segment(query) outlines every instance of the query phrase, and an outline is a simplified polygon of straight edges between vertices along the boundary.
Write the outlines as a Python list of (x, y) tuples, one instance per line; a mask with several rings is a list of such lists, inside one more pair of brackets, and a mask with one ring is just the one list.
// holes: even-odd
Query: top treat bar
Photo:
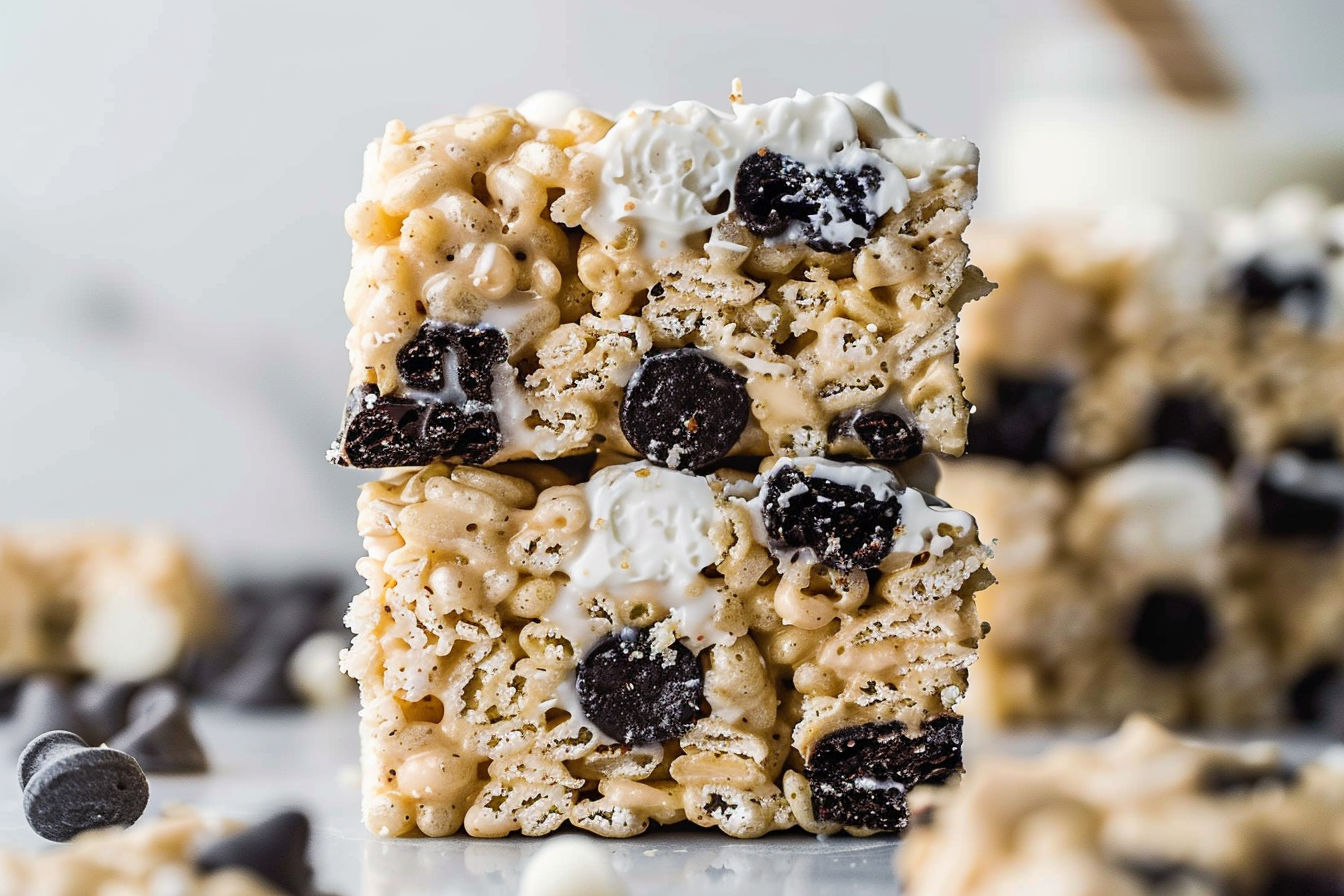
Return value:
[(603, 448), (684, 470), (708, 469), (729, 455), (849, 455), (901, 463), (926, 451), (960, 454), (968, 415), (954, 356), (957, 311), (989, 288), (961, 240), (976, 189), (978, 150), (966, 140), (929, 137), (902, 120), (891, 89), (876, 84), (854, 96), (804, 93), (758, 105), (744, 103), (736, 88), (729, 113), (695, 102), (631, 109), (614, 121), (543, 94), (514, 109), (492, 108), (410, 129), (394, 121), (366, 153), (363, 187), (345, 219), (355, 247), (346, 295), (352, 375), (345, 421), (330, 458), (340, 464), (368, 468), (423, 465), (438, 460), (491, 463), (514, 459), (550, 459)]

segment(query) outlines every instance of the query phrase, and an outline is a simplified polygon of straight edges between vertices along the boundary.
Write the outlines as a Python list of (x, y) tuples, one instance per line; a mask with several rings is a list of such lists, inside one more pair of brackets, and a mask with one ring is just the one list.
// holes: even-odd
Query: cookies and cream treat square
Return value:
[(393, 474), (362, 489), (358, 524), (368, 553), (358, 566), (368, 583), (347, 617), (356, 636), (343, 664), (360, 685), (365, 822), (380, 835), (544, 834), (567, 824), (616, 838), (684, 820), (743, 838), (797, 825), (814, 832), (900, 830), (905, 824), (904, 793), (917, 782), (949, 778), (960, 769), (960, 719), (955, 713), (981, 633), (972, 595), (991, 580), (973, 518), (906, 484), (885, 466), (814, 458), (767, 458), (756, 473), (725, 467), (704, 476), (605, 457), (587, 471), (530, 462), (483, 467), (438, 464)]
[(144, 821), (126, 830), (110, 828), (89, 831), (65, 845), (38, 853), (0, 851), (0, 893), (13, 894), (41, 893), (45, 896), (85, 896), (92, 893), (115, 893), (119, 896), (158, 896), (167, 892), (184, 896), (284, 896), (284, 891), (248, 870), (234, 867), (204, 872), (197, 864), (197, 857), (204, 849), (244, 829), (242, 824), (177, 807), (156, 820)]
[(904, 121), (891, 89), (876, 85), (856, 95), (806, 93), (750, 104), (736, 91), (726, 112), (695, 101), (636, 107), (610, 119), (552, 96), (511, 109), (488, 108), (410, 129), (395, 121), (366, 152), (363, 185), (345, 220), (355, 248), (345, 299), (352, 370), (346, 418), (330, 458), (353, 467), (415, 466), (443, 459), (484, 465), (514, 459), (551, 459), (603, 448), (687, 471), (711, 469), (727, 456), (845, 454), (900, 463), (928, 450), (957, 455), (964, 445), (967, 410), (954, 360), (957, 312), (991, 287), (969, 261), (963, 234), (976, 189), (978, 153), (967, 140), (928, 136)]
[(31, 525), (0, 531), (0, 612), (7, 618), (0, 637), (0, 670), (15, 675), (41, 671), (88, 673), (104, 679), (142, 681), (171, 670), (190, 646), (207, 638), (217, 605), (214, 588), (184, 544), (168, 533), (146, 530)]
[(912, 797), (918, 820), (896, 859), (904, 893), (914, 896), (981, 896), (1034, 893), (1062, 896), (1110, 896), (1334, 893), (1344, 886), (1344, 837), (1339, 822), (1344, 810), (1344, 764), (1335, 753), (1300, 768), (1287, 767), (1271, 745), (1224, 748), (1179, 739), (1148, 719), (1135, 716), (1114, 736), (1098, 743), (1056, 746), (1035, 758), (985, 757), (954, 787), (920, 790)]

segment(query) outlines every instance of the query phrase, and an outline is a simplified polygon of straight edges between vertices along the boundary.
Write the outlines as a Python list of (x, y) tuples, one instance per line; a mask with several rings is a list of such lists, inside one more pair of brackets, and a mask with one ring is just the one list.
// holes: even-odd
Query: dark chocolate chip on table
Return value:
[(313, 872), (307, 856), (310, 836), (310, 823), (305, 815), (296, 811), (286, 811), (206, 847), (196, 856), (196, 865), (200, 871), (207, 874), (230, 868), (245, 869), (290, 896), (309, 896), (313, 891)]
[(780, 463), (770, 472), (765, 485), (762, 514), (773, 551), (782, 555), (809, 549), (823, 563), (837, 570), (870, 569), (878, 566), (890, 551), (896, 527), (900, 519), (899, 490), (894, 481), (892, 495), (879, 498), (868, 485), (851, 486), (818, 476), (807, 476), (796, 464)]
[(813, 810), (820, 821), (891, 832), (903, 830), (908, 822), (907, 793), (917, 785), (941, 782), (961, 770), (962, 720), (955, 716), (940, 716), (926, 720), (917, 734), (911, 734), (901, 722), (870, 723), (829, 732), (816, 743), (804, 766), (812, 793)]
[(1062, 412), (1070, 387), (1069, 381), (1061, 376), (1048, 375), (1034, 378), (1002, 376), (995, 380), (993, 401), (977, 407), (970, 418), (967, 441), (968, 452), (1006, 458), (1023, 463), (1037, 463), (1049, 460), (1054, 450), (1056, 423)]
[(650, 630), (627, 628), (605, 638), (592, 648), (579, 665), (576, 674), (576, 688), (581, 708), (589, 720), (606, 735), (627, 746), (657, 743), (678, 737), (688, 731), (700, 715), (703, 695), (703, 675), (697, 659), (687, 647), (677, 641), (660, 650), (654, 646)]
[(105, 827), (127, 827), (140, 818), (148, 802), (148, 783), (144, 773), (132, 757), (114, 749), (90, 746), (76, 734), (65, 731), (53, 731), (39, 736), (30, 743), (19, 759), (18, 770), (25, 816), (33, 830), (45, 839), (63, 842), (85, 831)]
[(131, 701), (140, 687), (140, 683), (92, 679), (80, 685), (74, 692), (74, 705), (79, 718), (84, 727), (82, 733), (91, 743), (102, 743), (126, 725)]
[(620, 421), (623, 434), (632, 446), (652, 462), (675, 469), (696, 470), (713, 465), (731, 452), (748, 423), (751, 405), (744, 378), (695, 348), (683, 348), (647, 356), (628, 382), (620, 409)]
[(25, 680), (19, 691), (11, 729), (12, 745), (11, 757), (21, 752), (32, 739), (46, 732), (57, 730), (71, 731), (88, 741), (99, 742), (107, 734), (88, 725), (78, 709), (74, 687), (70, 679), (55, 675), (32, 675)]
[(192, 725), (189, 703), (181, 686), (170, 682), (159, 682), (147, 686), (134, 697), (129, 710), (129, 724), (108, 741), (108, 746), (133, 756), (145, 772), (175, 774), (204, 772), (209, 768), (206, 756)]
[(1184, 587), (1157, 587), (1147, 592), (1139, 601), (1132, 619), (1128, 639), (1130, 644), (1139, 654), (1156, 665), (1174, 668), (1188, 668), (1198, 664), (1214, 649), (1218, 635), (1215, 622), (1205, 597), (1195, 590)]
[[(877, 224), (877, 216), (871, 205), (871, 198), (881, 186), (882, 176), (876, 167), (864, 166), (856, 170), (811, 169), (793, 157), (763, 149), (748, 156), (739, 166), (734, 185), (735, 208), (746, 226), (755, 235), (768, 238), (781, 236), (793, 225), (804, 243), (817, 251), (835, 253), (860, 248)], [(844, 241), (830, 239), (822, 234), (828, 226), (861, 231), (860, 235)]]

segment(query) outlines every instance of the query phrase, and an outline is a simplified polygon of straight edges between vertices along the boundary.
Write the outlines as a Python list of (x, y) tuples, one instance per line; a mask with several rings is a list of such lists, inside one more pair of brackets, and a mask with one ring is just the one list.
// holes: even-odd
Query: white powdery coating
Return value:
[(613, 869), (608, 851), (579, 835), (563, 835), (553, 838), (543, 846), (529, 862), (523, 872), (519, 889), (519, 896), (624, 896), (628, 891)]
[(717, 593), (706, 585), (699, 572), (720, 559), (720, 552), (711, 541), (710, 530), (718, 518), (714, 493), (704, 478), (641, 462), (606, 467), (580, 486), (589, 509), (589, 525), (576, 550), (562, 558), (557, 569), (569, 577), (569, 584), (546, 616), (562, 628), (577, 649), (585, 649), (595, 637), (592, 620), (582, 614), (570, 596), (596, 592), (619, 595), (638, 588), (649, 589), (676, 619), (677, 634), (698, 649), (724, 639), (712, 624)]
[[(967, 141), (930, 138), (920, 135), (896, 114), (894, 99), (874, 85), (864, 93), (887, 108), (876, 108), (858, 97), (833, 94), (811, 95), (804, 92), (758, 105), (735, 104), (729, 114), (688, 100), (668, 106), (635, 108), (623, 114), (592, 150), (603, 162), (598, 195), (583, 219), (585, 228), (602, 241), (613, 241), (631, 224), (641, 233), (640, 248), (648, 256), (668, 254), (684, 248), (690, 236), (712, 228), (728, 211), (710, 211), (718, 197), (731, 192), (741, 161), (764, 148), (796, 158), (809, 167), (855, 172), (868, 165), (879, 170), (883, 183), (869, 201), (869, 209), (877, 216), (905, 207), (911, 193), (907, 175), (923, 183), (929, 169), (975, 165), (977, 152)], [(864, 235), (853, 222), (838, 220), (820, 227), (821, 237), (839, 244)]]

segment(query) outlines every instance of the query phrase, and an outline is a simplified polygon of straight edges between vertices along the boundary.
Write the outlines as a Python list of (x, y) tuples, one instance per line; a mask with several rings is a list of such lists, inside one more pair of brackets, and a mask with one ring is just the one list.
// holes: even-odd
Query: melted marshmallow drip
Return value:
[[(735, 104), (730, 114), (687, 100), (665, 107), (639, 107), (626, 112), (592, 150), (603, 162), (596, 202), (584, 215), (584, 227), (604, 242), (614, 241), (626, 226), (634, 226), (642, 235), (640, 243), (647, 255), (681, 250), (692, 235), (710, 229), (729, 212), (710, 211), (717, 198), (733, 190), (738, 167), (746, 157), (764, 148), (796, 158), (810, 168), (856, 172), (869, 165), (881, 173), (881, 186), (868, 200), (869, 210), (879, 216), (906, 206), (912, 185), (925, 189), (933, 173), (972, 167), (979, 161), (974, 146), (965, 141), (923, 137), (898, 117), (894, 100), (869, 87), (868, 96), (887, 108), (877, 108), (859, 97), (830, 94), (815, 96), (802, 92), (759, 105)], [(832, 219), (818, 227), (822, 238), (841, 244), (866, 234), (832, 208)]]

